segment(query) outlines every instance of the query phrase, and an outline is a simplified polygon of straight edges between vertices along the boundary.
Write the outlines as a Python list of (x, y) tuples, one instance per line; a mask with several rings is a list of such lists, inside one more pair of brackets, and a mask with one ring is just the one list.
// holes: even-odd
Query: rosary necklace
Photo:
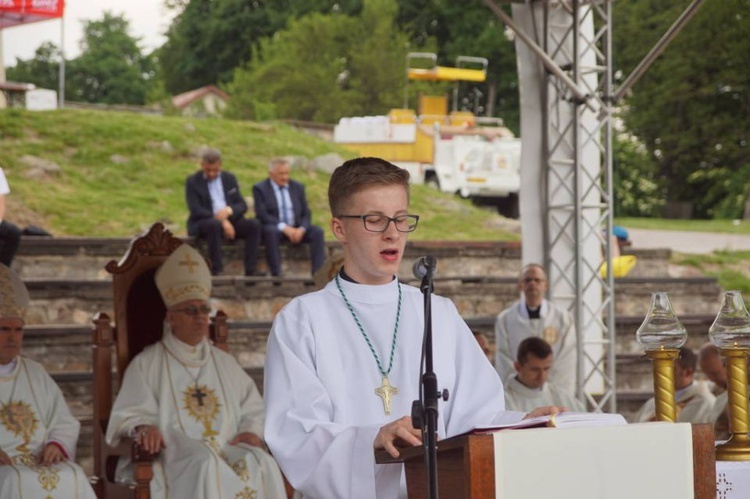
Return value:
[(402, 300), (402, 292), (400, 282), (397, 281), (398, 291), (398, 304), (390, 353), (388, 369), (384, 369), (378, 356), (371, 342), (362, 325), (351, 304), (347, 298), (341, 286), (338, 275), (336, 275), (335, 281), (338, 289), (343, 298), (345, 303), (376, 361), (379, 370), (382, 376), (382, 382), (380, 387), (374, 390), (375, 394), (382, 398), (385, 415), (391, 414), (391, 398), (398, 393), (398, 389), (390, 384), (388, 376), (392, 368), (399, 324)]

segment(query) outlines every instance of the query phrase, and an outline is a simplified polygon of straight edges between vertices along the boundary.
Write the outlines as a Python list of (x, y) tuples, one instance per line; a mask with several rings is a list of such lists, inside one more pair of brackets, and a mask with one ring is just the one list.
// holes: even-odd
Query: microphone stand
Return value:
[(438, 499), (437, 460), (437, 438), (438, 398), (448, 399), (448, 394), (446, 389), (442, 394), (438, 392), (437, 378), (433, 366), (431, 296), (433, 288), (432, 275), (434, 269), (428, 266), (421, 283), (420, 289), (424, 295), (424, 348), (425, 368), (422, 378), (422, 391), (424, 404), (419, 400), (414, 401), (412, 407), (413, 427), (422, 429), (424, 438), (425, 457), (427, 464), (428, 498), (433, 499)]

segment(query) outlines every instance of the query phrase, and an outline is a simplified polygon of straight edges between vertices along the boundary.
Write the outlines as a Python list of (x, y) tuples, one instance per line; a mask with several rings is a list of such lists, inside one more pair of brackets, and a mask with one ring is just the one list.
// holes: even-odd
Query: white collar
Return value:
[(18, 357), (16, 357), (6, 364), (0, 364), (0, 376), (6, 377), (12, 375), (16, 369), (19, 363), (18, 361)]
[(201, 367), (208, 361), (210, 349), (210, 345), (207, 338), (204, 338), (198, 345), (194, 346), (188, 344), (178, 339), (173, 333), (169, 324), (165, 323), (164, 331), (162, 341), (165, 348), (182, 363), (189, 367)]

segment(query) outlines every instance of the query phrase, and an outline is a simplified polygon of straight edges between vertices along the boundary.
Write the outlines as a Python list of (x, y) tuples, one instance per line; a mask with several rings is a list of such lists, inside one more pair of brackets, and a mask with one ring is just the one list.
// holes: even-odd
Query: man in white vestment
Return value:
[(71, 413), (59, 388), (40, 364), (20, 356), (25, 314), (29, 299), (27, 290), (19, 277), (4, 265), (0, 265), (0, 498), (95, 499), (95, 494), (84, 472), (74, 461), (80, 423)]
[[(697, 356), (689, 347), (681, 347), (679, 355), (675, 362), (674, 372), (675, 388), (675, 400), (677, 408), (677, 422), (696, 423), (713, 423), (712, 416), (715, 401), (715, 397), (711, 392), (706, 382), (700, 382), (693, 379), (697, 363)], [(636, 422), (647, 422), (656, 420), (655, 405), (655, 399), (651, 397), (640, 410), (635, 419)]]
[(551, 346), (541, 338), (532, 336), (523, 340), (519, 346), (514, 367), (517, 373), (505, 383), (505, 397), (506, 407), (510, 410), (526, 412), (530, 411), (537, 407), (548, 405), (560, 406), (576, 412), (585, 412), (585, 406), (581, 401), (561, 390), (547, 380), (554, 363), (554, 357)]
[[(116, 445), (122, 436), (132, 436), (147, 452), (160, 453), (154, 465), (154, 477), (150, 484), (151, 498), (197, 499), (254, 498), (286, 498), (282, 476), (273, 458), (263, 448), (264, 403), (255, 384), (231, 355), (211, 345), (208, 339), (211, 281), (210, 272), (204, 260), (196, 250), (185, 244), (175, 250), (156, 272), (156, 284), (167, 308), (164, 334), (162, 340), (146, 348), (132, 360), (127, 369), (109, 421), (106, 438), (109, 444)], [(128, 462), (118, 467), (118, 479), (127, 480)]]
[[(329, 284), (321, 290), (295, 298), (276, 315), (269, 339), (265, 369), (266, 431), (267, 443), (293, 487), (305, 498), (326, 499), (394, 499), (407, 497), (402, 464), (375, 464), (374, 449), (384, 449), (395, 458), (399, 455), (398, 446), (422, 446), (421, 431), (414, 428), (410, 417), (412, 402), (419, 398), (420, 364), (424, 321), (423, 296), (417, 287), (402, 285), (396, 277), (403, 255), (408, 233), (416, 229), (419, 217), (409, 212), (409, 173), (379, 158), (359, 158), (345, 162), (333, 172), (328, 191), (332, 216), (331, 231), (344, 247), (344, 266)], [(434, 365), (439, 388), (450, 390), (449, 401), (439, 402), (438, 435), (443, 439), (482, 426), (519, 420), (525, 415), (505, 411), (502, 383), (450, 300), (433, 295), (432, 306)], [(550, 407), (535, 410), (534, 415), (557, 413), (558, 408)]]
[(544, 268), (537, 264), (530, 264), (523, 267), (518, 286), (522, 294), (521, 299), (513, 304), (498, 315), (495, 326), (495, 339), (496, 343), (495, 366), (503, 382), (515, 375), (514, 365), (516, 353), (522, 340), (531, 336), (540, 337), (550, 344), (556, 361), (550, 373), (550, 379), (562, 390), (571, 395), (575, 395), (576, 387), (577, 361), (577, 339), (571, 314), (544, 298), (548, 288), (548, 281)]

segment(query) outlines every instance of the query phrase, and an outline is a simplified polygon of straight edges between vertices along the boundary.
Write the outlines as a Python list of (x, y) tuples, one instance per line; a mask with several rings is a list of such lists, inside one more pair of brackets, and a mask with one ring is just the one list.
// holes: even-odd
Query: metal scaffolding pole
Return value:
[[(544, 261), (550, 278), (550, 299), (567, 306), (574, 318), (578, 341), (577, 395), (586, 400), (592, 410), (616, 411), (615, 348), (615, 316), (612, 233), (613, 223), (613, 137), (612, 108), (629, 90), (693, 16), (704, 0), (694, 0), (616, 91), (612, 83), (612, 24), (613, 0), (503, 0), (513, 5), (513, 18), (499, 7), (496, 0), (483, 0), (489, 9), (512, 30), (526, 49), (518, 51), (519, 75), (532, 90), (522, 99), (522, 134), (524, 169), (536, 169), (526, 183), (522, 172), (521, 219), (524, 224), (524, 260)], [(523, 186), (540, 189), (540, 201), (530, 200), (523, 190)], [(608, 262), (605, 276), (599, 271)], [(533, 246), (527, 249), (527, 234)]]
[(611, 1), (585, 2), (581, 0), (526, 2), (521, 8), (530, 9), (534, 22), (541, 24), (541, 29), (523, 31), (493, 0), (485, 0), (486, 5), (527, 45), (544, 69), (541, 96), (541, 140), (524, 142), (524, 147), (541, 147), (541, 219), (537, 222), (544, 227), (542, 256), (549, 275), (550, 299), (560, 305), (566, 306), (573, 316), (578, 337), (578, 361), (577, 394), (593, 410), (616, 411), (615, 370), (614, 290), (611, 265), (607, 265), (607, 275), (601, 276), (600, 269), (605, 261), (611, 261), (612, 251), (608, 234), (612, 233), (611, 81)]

